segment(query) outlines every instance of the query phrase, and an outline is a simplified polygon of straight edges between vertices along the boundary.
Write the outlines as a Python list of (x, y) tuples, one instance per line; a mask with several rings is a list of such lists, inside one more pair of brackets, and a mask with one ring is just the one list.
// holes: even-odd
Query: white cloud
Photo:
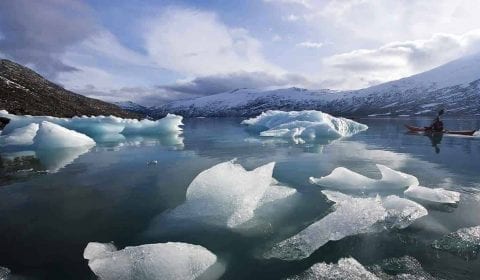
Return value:
[(316, 49), (320, 48), (324, 46), (324, 43), (320, 42), (304, 41), (306, 42), (302, 42), (295, 45), (298, 47), (302, 47), (305, 48)]
[(294, 5), (298, 5), (302, 6), (306, 8), (310, 8), (311, 6), (311, 1), (309, 0), (263, 0), (264, 2), (271, 3), (275, 3), (286, 4), (290, 5), (292, 4)]
[(293, 14), (289, 14), (288, 16), (284, 16), (283, 19), (284, 21), (293, 22), (297, 21), (301, 18)]
[(272, 41), (274, 42), (278, 42), (282, 41), (282, 37), (280, 35), (276, 34), (272, 37)]
[(478, 14), (478, 7), (480, 7), (480, 0), (465, 1), (461, 0), (425, 0), (409, 1), (387, 0), (332, 0), (328, 1), (319, 0), (310, 2), (310, 8), (303, 18), (310, 20), (310, 28), (318, 28), (323, 32), (327, 32), (331, 37), (343, 42), (352, 49), (363, 43), (375, 42), (380, 43), (385, 43), (402, 40), (413, 40), (427, 38), (436, 33), (460, 34), (479, 27)]
[(370, 85), (397, 79), (419, 73), (433, 68), (463, 56), (475, 53), (480, 51), (480, 28), (461, 35), (441, 34), (436, 34), (428, 39), (388, 43), (376, 49), (361, 49), (345, 53), (334, 55), (323, 60), (323, 71), (329, 78), (325, 83), (326, 86), (344, 89), (349, 89), (365, 87)]
[(247, 30), (239, 28), (231, 28), (220, 22), (214, 13), (180, 8), (169, 8), (158, 17), (150, 20), (146, 24), (147, 28), (144, 34), (147, 52), (157, 65), (185, 75), (210, 75), (240, 71), (257, 71), (280, 72), (279, 68), (266, 61), (261, 51), (261, 43), (250, 35)]

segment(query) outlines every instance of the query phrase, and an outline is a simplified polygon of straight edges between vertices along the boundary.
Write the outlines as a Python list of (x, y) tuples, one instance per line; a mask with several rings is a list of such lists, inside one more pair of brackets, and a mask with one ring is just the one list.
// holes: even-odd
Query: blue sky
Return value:
[(0, 1), (0, 55), (31, 67), (48, 78), (76, 92), (110, 101), (131, 100), (147, 105), (154, 105), (174, 100), (212, 94), (240, 87), (258, 88), (298, 86), (310, 88), (357, 89), (422, 72), (457, 58), (480, 51), (480, 21), (477, 14), (480, 0), (463, 1), (449, 0), (298, 0), (186, 1), (120, 0), (116, 1), (44, 0)]

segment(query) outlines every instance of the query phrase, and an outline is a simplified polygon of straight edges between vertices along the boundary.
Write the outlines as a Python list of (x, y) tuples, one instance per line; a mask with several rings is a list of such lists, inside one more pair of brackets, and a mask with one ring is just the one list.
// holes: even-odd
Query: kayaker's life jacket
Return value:
[(432, 127), (431, 125), (433, 131), (438, 132), (442, 132), (444, 130), (443, 123), (442, 121), (437, 118), (432, 125)]

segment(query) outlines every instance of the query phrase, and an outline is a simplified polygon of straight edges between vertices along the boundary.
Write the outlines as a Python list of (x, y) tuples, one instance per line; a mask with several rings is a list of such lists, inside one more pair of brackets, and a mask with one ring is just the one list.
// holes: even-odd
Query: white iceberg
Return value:
[[(165, 224), (182, 225), (197, 225), (206, 224), (211, 226), (234, 229), (242, 229), (252, 227), (258, 227), (261, 221), (253, 221), (257, 210), (269, 206), (273, 203), (291, 196), (296, 193), (295, 189), (278, 185), (272, 174), (275, 163), (270, 163), (249, 171), (245, 170), (241, 165), (228, 161), (216, 165), (200, 173), (190, 184), (187, 190), (185, 202), (177, 207), (162, 214), (153, 221), (147, 232), (154, 233), (160, 228), (165, 228)], [(263, 220), (267, 217), (259, 217)]]
[(0, 135), (0, 146), (28, 146), (33, 144), (33, 139), (37, 133), (38, 129), (39, 129), (39, 125), (35, 123), (32, 123), (22, 127), (17, 128), (7, 135)]
[(319, 263), (315, 264), (304, 272), (296, 276), (287, 279), (294, 280), (320, 280), (318, 279), (327, 280), (379, 280), (379, 278), (369, 271), (356, 260), (350, 257), (351, 258), (344, 258), (339, 260), (337, 264)]
[(376, 232), (385, 228), (404, 228), (408, 226), (420, 217), (427, 215), (427, 210), (422, 206), (414, 202), (394, 196), (389, 196), (383, 199), (378, 196), (374, 198), (357, 198), (337, 192), (327, 191), (321, 191), (326, 195), (328, 199), (336, 203), (334, 207), (334, 211), (295, 235), (274, 245), (273, 248), (263, 255), (267, 258), (277, 258), (287, 260), (295, 260), (307, 258), (318, 249), (330, 241), (336, 241), (348, 236), (372, 232)]
[(111, 244), (103, 244), (94, 242), (90, 242), (85, 249), (84, 254), (84, 258), (88, 260), (88, 265), (98, 278), (104, 280), (140, 279), (144, 280), (155, 279), (186, 279), (184, 280), (196, 279), (200, 276), (217, 261), (217, 257), (202, 246), (176, 242), (149, 244), (125, 248), (117, 251), (115, 247)]
[(125, 119), (113, 116), (85, 116), (69, 118), (60, 118), (48, 116), (31, 116), (27, 115), (23, 116), (10, 114), (4, 110), (0, 110), (0, 117), (4, 117), (10, 119), (9, 123), (3, 130), (2, 135), (8, 134), (17, 128), (24, 127), (32, 123), (40, 124), (41, 122), (46, 121), (62, 126), (68, 129), (76, 131), (94, 137), (109, 134), (122, 134), (129, 135), (133, 134), (152, 135), (159, 135), (173, 133), (178, 133), (182, 131), (181, 125), (183, 125), (181, 116), (173, 115), (169, 114), (164, 118), (155, 121), (149, 120)]
[(475, 258), (480, 251), (480, 226), (473, 226), (475, 227), (462, 228), (454, 232), (447, 235), (440, 239), (433, 242), (432, 246), (436, 249), (447, 251), (456, 255), (462, 256), (468, 258)]
[(275, 163), (270, 163), (259, 167), (251, 171), (245, 170), (242, 166), (231, 161), (218, 164), (200, 173), (191, 183), (188, 188), (186, 196), (186, 202), (169, 213), (169, 217), (194, 217), (199, 218), (203, 217), (211, 223), (232, 228), (236, 227), (253, 218), (255, 209), (264, 204), (290, 195), (296, 191), (285, 187), (275, 186), (275, 182), (272, 177), (273, 170)]
[(383, 165), (377, 164), (376, 165), (382, 175), (381, 179), (372, 179), (360, 174), (343, 167), (335, 168), (329, 175), (318, 178), (310, 177), (309, 180), (312, 184), (316, 184), (328, 188), (340, 190), (356, 190), (379, 189), (396, 189), (405, 188), (411, 186), (419, 186), (419, 181), (415, 176), (400, 172)]
[(300, 137), (309, 139), (318, 138), (337, 138), (351, 136), (369, 128), (365, 125), (345, 118), (338, 118), (322, 112), (313, 110), (297, 111), (293, 111), (287, 112), (270, 110), (256, 117), (242, 121), (242, 124), (248, 125), (260, 131), (260, 136), (271, 137), (287, 137), (295, 139)]
[(71, 130), (65, 128), (59, 125), (45, 121), (41, 122), (38, 130), (33, 140), (33, 145), (38, 149), (68, 148), (81, 147), (90, 147), (96, 145), (95, 141), (91, 138), (81, 133)]
[(420, 186), (411, 186), (403, 193), (410, 198), (428, 202), (437, 203), (454, 204), (460, 201), (460, 193), (453, 191), (446, 190), (442, 188), (428, 188)]

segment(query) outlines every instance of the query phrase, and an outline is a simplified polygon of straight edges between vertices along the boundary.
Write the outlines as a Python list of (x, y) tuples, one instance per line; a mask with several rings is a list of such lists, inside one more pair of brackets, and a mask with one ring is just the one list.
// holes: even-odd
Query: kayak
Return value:
[(449, 134), (458, 135), (473, 136), (476, 130), (455, 131), (451, 131), (447, 130), (437, 132), (435, 131), (429, 130), (423, 127), (418, 127), (407, 125), (404, 126), (411, 132), (417, 132), (417, 133), (421, 132), (431, 134)]

